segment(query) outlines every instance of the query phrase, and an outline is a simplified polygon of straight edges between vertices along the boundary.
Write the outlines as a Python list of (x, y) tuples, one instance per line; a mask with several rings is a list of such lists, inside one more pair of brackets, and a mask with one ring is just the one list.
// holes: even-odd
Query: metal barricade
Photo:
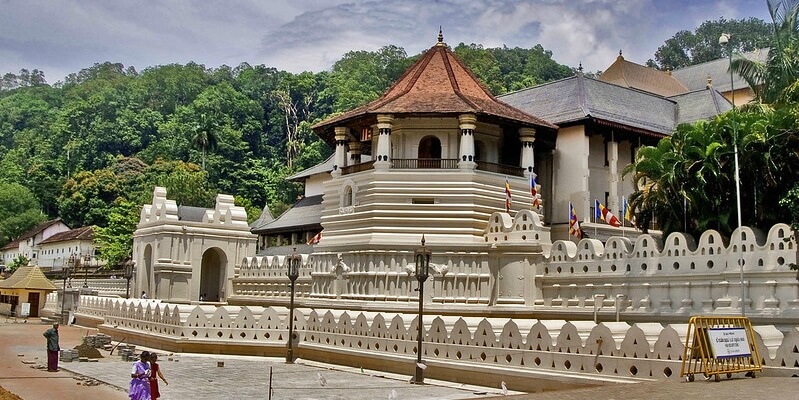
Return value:
[(701, 373), (707, 379), (714, 378), (718, 383), (721, 374), (726, 374), (728, 378), (734, 373), (746, 372), (748, 376), (755, 377), (755, 373), (763, 371), (762, 362), (757, 347), (750, 320), (746, 317), (713, 317), (695, 316), (690, 318), (682, 362), (680, 377), (685, 376), (687, 381), (694, 381), (694, 375)]

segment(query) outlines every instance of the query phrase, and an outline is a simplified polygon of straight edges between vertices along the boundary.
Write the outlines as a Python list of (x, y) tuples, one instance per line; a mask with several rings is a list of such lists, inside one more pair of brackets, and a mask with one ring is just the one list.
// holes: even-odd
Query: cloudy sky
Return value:
[(43, 70), (49, 83), (61, 80), (68, 74), (104, 61), (119, 62), (139, 70), (156, 65), (194, 61), (210, 67), (235, 66), (242, 62), (267, 65), (293, 72), (326, 70), (348, 50), (375, 50), (384, 45), (393, 44), (404, 48), (410, 56), (433, 46), (441, 24), (447, 44), (478, 43), (488, 47), (506, 46), (528, 48), (538, 44), (552, 51), (555, 61), (575, 67), (580, 63), (589, 71), (604, 69), (613, 61), (621, 49), (628, 60), (642, 63), (652, 57), (657, 47), (680, 30), (694, 30), (702, 21), (756, 17), (770, 22), (765, 0), (370, 0), (73, 0), (0, 0), (0, 73), (17, 72), (22, 68)]

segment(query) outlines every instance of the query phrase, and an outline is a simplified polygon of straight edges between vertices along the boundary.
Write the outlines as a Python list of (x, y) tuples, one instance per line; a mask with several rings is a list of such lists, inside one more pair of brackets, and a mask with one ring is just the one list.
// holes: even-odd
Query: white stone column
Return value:
[(361, 164), (361, 157), (362, 151), (360, 142), (353, 141), (349, 143), (349, 152), (350, 156), (349, 165)]
[(374, 166), (375, 169), (389, 169), (391, 165), (390, 157), (391, 147), (391, 132), (393, 124), (393, 115), (381, 114), (377, 116), (378, 124), (377, 123), (378, 131), (377, 148)]
[(461, 131), (461, 136), (459, 146), (459, 158), (458, 165), (460, 169), (467, 170), (472, 170), (476, 168), (475, 155), (474, 131), (476, 127), (476, 116), (472, 114), (463, 114), (459, 116), (459, 127)]
[(521, 156), (521, 167), (525, 169), (528, 173), (532, 173), (535, 164), (534, 155), (534, 145), (536, 130), (533, 128), (520, 128), (519, 130), (521, 145), (522, 143)]
[(340, 169), (347, 166), (347, 148), (349, 127), (334, 127), (335, 135), (335, 145), (334, 168), (333, 175), (340, 175)]
[(612, 140), (607, 144), (608, 150), (608, 163), (609, 193), (608, 206), (617, 216), (621, 215), (620, 207), (619, 186), (620, 178), (618, 168), (618, 142)]

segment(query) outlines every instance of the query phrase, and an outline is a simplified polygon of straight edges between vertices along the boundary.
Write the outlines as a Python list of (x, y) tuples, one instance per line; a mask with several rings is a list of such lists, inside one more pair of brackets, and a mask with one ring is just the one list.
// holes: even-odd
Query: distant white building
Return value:
[(72, 268), (81, 267), (88, 269), (95, 269), (105, 265), (105, 261), (102, 261), (97, 258), (97, 251), (94, 241), (94, 226), (87, 226), (58, 233), (49, 237), (38, 244), (38, 255), (36, 264), (45, 271), (50, 270), (58, 271), (66, 267)]
[(0, 248), (1, 260), (3, 265), (8, 265), (19, 256), (23, 256), (30, 260), (31, 265), (37, 265), (37, 261), (39, 256), (39, 244), (48, 238), (61, 232), (69, 231), (71, 229), (59, 219), (54, 219), (43, 223), (35, 227), (22, 235), (17, 239)]

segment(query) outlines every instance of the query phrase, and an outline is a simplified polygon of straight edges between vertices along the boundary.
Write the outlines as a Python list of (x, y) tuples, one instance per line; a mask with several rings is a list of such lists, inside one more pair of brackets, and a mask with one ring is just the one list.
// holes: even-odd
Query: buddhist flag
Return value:
[(596, 219), (601, 219), (608, 224), (615, 227), (620, 227), (621, 223), (615, 215), (602, 204), (595, 199)]
[(578, 238), (582, 238), (582, 231), (579, 222), (578, 217), (577, 217), (571, 202), (569, 202), (569, 231), (570, 235), (576, 236)]
[(321, 231), (318, 233), (310, 239), (309, 240), (307, 243), (309, 245), (317, 244), (321, 241), (322, 235), (322, 231)]
[(626, 198), (622, 195), (623, 210), (623, 214), (622, 212), (623, 219), (631, 223), (632, 226), (635, 226), (635, 219), (631, 208), (630, 208)]
[(538, 196), (537, 188), (537, 184), (535, 178), (535, 174), (531, 173), (530, 176), (530, 187), (532, 198), (532, 204), (535, 209), (540, 209), (540, 202)]
[(512, 199), (511, 196), (511, 191), (509, 183), (507, 178), (506, 177), (505, 184), (505, 194), (506, 196), (505, 201), (505, 205), (506, 213), (509, 213)]

